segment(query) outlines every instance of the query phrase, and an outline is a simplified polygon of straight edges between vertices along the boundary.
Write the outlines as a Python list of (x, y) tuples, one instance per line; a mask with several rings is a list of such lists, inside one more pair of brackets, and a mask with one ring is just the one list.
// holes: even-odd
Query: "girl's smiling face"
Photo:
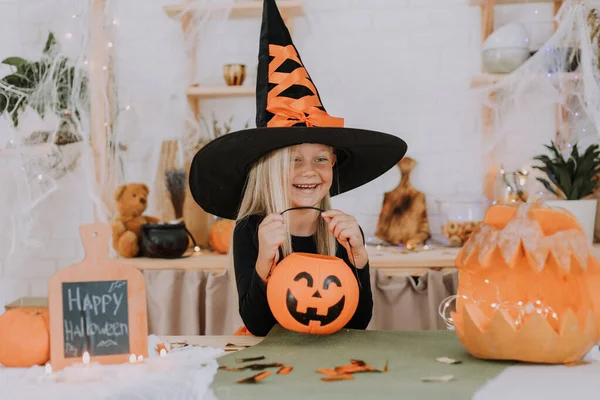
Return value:
[(291, 150), (291, 166), (290, 171), (291, 197), (293, 207), (314, 206), (318, 206), (320, 202), (330, 190), (332, 184), (333, 174), (333, 166), (335, 162), (335, 155), (330, 147), (319, 144), (306, 143), (299, 145), (293, 146)]

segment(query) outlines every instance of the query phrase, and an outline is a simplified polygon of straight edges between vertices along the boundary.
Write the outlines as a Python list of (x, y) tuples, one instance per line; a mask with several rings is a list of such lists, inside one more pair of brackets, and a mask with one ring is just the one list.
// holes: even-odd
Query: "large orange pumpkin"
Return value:
[(580, 359), (599, 339), (598, 322), (594, 314), (594, 303), (589, 288), (589, 274), (598, 272), (598, 263), (576, 218), (565, 210), (549, 208), (539, 203), (522, 203), (513, 205), (495, 205), (489, 209), (482, 225), (468, 240), (458, 254), (456, 264), (459, 271), (459, 283), (456, 310), (452, 315), (457, 336), (468, 351), (477, 358), (499, 359), (541, 363), (563, 363)]
[(293, 331), (314, 334), (331, 334), (337, 332), (347, 324), (354, 314), (358, 305), (359, 291), (357, 281), (352, 271), (342, 259), (336, 257), (316, 254), (302, 253), (292, 253), (281, 261), (274, 269), (267, 283), (267, 297), (270, 308), (275, 318), (282, 327)]
[(212, 249), (217, 252), (221, 254), (225, 254), (229, 251), (233, 230), (235, 226), (235, 222), (231, 220), (224, 219), (220, 219), (213, 224), (209, 233), (209, 243)]
[(25, 368), (37, 365), (42, 365), (49, 361), (50, 357), (50, 346), (49, 319), (47, 310), (25, 309), (16, 308), (8, 310), (0, 316), (0, 364), (6, 367), (21, 367)]

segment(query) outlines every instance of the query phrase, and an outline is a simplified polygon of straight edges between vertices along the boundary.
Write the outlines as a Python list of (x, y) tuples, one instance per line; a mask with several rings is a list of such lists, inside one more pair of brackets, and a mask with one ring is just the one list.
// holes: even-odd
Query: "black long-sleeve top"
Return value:
[[(234, 268), (239, 300), (239, 310), (241, 318), (249, 332), (256, 336), (265, 336), (277, 322), (269, 307), (266, 294), (266, 285), (257, 273), (255, 268), (258, 254), (258, 228), (264, 216), (254, 215), (237, 222), (234, 230), (233, 245)], [(353, 329), (366, 329), (372, 317), (373, 301), (370, 280), (369, 263), (363, 269), (356, 269), (349, 260), (346, 249), (338, 243), (336, 256), (344, 261), (351, 268), (354, 275), (358, 275), (360, 292), (358, 305), (354, 315), (344, 328)], [(294, 252), (318, 253), (314, 236), (306, 237), (292, 236), (292, 247)], [(281, 249), (279, 263), (282, 258)]]

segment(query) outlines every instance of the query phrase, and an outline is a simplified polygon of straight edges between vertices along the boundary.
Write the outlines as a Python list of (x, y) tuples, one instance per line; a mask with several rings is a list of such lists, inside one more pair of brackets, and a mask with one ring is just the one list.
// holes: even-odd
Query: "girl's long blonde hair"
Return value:
[[(247, 181), (236, 222), (251, 215), (258, 214), (265, 216), (272, 213), (279, 213), (291, 207), (289, 174), (291, 166), (292, 149), (287, 147), (270, 153), (260, 158), (252, 167), (249, 173)], [(334, 236), (330, 234), (323, 218), (318, 215), (316, 235), (317, 252), (322, 254), (335, 256), (336, 252), (337, 242)], [(292, 252), (289, 212), (283, 215), (285, 219), (285, 241), (282, 248), (284, 258)], [(233, 282), (235, 277), (233, 265), (233, 257), (232, 253), (234, 244), (232, 238), (229, 253), (229, 272)], [(326, 211), (331, 208), (329, 192), (317, 206)]]

